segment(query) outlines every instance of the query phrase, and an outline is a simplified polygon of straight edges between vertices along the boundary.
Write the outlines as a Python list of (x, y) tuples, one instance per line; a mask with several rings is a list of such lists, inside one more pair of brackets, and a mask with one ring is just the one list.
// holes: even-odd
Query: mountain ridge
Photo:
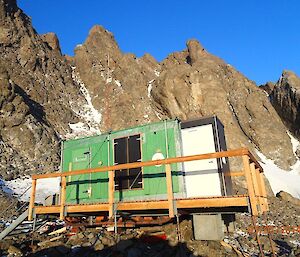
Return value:
[[(73, 57), (61, 55), (58, 37), (52, 33), (38, 35), (32, 27), (30, 19), (17, 6), (14, 0), (1, 0), (0, 43), (3, 75), (7, 71), (9, 83), (19, 86), (28, 102), (40, 107), (44, 125), (32, 111), (32, 104), (25, 108), (31, 120), (17, 125), (7, 124), (5, 116), (6, 109), (1, 108), (0, 124), (6, 124), (0, 131), (1, 141), (10, 148), (1, 147), (4, 156), (0, 156), (2, 168), (0, 172), (3, 179), (10, 179), (20, 175), (36, 172), (48, 172), (59, 167), (59, 142), (74, 132), (74, 127), (80, 127), (81, 132), (96, 133), (124, 128), (150, 122), (171, 118), (189, 119), (204, 116), (217, 115), (224, 122), (229, 149), (247, 147), (252, 150), (257, 149), (281, 167), (287, 170), (296, 161), (286, 127), (270, 102), (267, 95), (250, 80), (221, 59), (211, 54), (196, 40), (188, 40), (186, 49), (172, 53), (160, 63), (148, 53), (138, 59), (134, 54), (122, 52), (112, 34), (100, 25), (93, 26), (83, 44), (77, 46)], [(5, 167), (13, 156), (18, 162), (18, 167), (30, 163), (23, 171), (12, 166), (9, 176)], [(22, 105), (16, 105), (13, 113), (22, 113)], [(6, 99), (11, 106), (12, 99), (2, 93), (0, 99)], [(21, 129), (30, 131), (26, 137), (22, 137)], [(6, 136), (15, 130), (14, 138)], [(33, 155), (29, 149), (40, 149)], [(34, 122), (37, 130), (30, 130)], [(46, 134), (44, 127), (45, 123), (49, 128)], [(27, 143), (24, 138), (30, 139)], [(17, 154), (8, 154), (12, 151)]]

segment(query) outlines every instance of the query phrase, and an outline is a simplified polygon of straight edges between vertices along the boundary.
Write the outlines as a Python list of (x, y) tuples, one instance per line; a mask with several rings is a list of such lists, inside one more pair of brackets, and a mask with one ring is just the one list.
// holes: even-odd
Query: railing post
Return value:
[(60, 206), (60, 220), (63, 220), (64, 218), (65, 205), (66, 195), (66, 176), (62, 176), (61, 179), (61, 189)]
[(256, 175), (255, 163), (251, 162), (253, 163), (250, 163), (250, 170), (252, 178), (253, 185), (254, 189), (254, 191), (256, 202), (256, 206), (259, 205), (259, 210), (258, 210), (261, 214), (263, 211), (263, 206), (261, 199), (261, 195), (259, 187), (257, 173)]
[(256, 203), (255, 194), (254, 190), (252, 177), (251, 174), (249, 156), (247, 155), (243, 155), (243, 163), (245, 174), (247, 185), (248, 192), (250, 200), (250, 204), (252, 213), (252, 215), (257, 216), (258, 216), (258, 212)]
[(36, 179), (32, 179), (32, 183), (31, 194), (29, 206), (28, 219), (30, 221), (32, 220), (33, 216), (33, 210), (35, 201), (36, 189), (36, 185), (37, 181)]
[(258, 172), (259, 176), (258, 178), (260, 181), (262, 194), (264, 201), (264, 211), (268, 211), (269, 210), (268, 206), (267, 195), (266, 191), (265, 182), (263, 177), (263, 173), (259, 171), (258, 170), (259, 174)]
[(171, 166), (170, 164), (166, 164), (165, 167), (166, 176), (167, 188), (168, 203), (169, 209), (169, 217), (172, 218), (174, 217), (174, 206), (173, 201), (174, 199), (173, 194), (172, 177), (171, 170)]
[(109, 206), (109, 218), (113, 218), (114, 214), (114, 191), (115, 187), (114, 180), (114, 171), (108, 171), (109, 175), (109, 183), (108, 190)]

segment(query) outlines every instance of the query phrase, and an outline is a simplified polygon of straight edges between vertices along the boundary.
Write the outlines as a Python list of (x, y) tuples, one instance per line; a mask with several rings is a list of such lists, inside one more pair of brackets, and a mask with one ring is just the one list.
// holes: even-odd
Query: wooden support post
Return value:
[(109, 181), (108, 190), (109, 206), (109, 218), (113, 218), (114, 214), (114, 193), (115, 189), (114, 178), (114, 171), (108, 171), (109, 175)]
[(265, 211), (268, 211), (269, 210), (268, 206), (267, 195), (266, 190), (265, 183), (264, 179), (263, 174), (262, 172), (259, 172), (259, 178), (261, 182), (261, 185), (262, 195), (264, 199)]
[(255, 164), (253, 161), (251, 164), (250, 162), (250, 171), (252, 179), (254, 190), (255, 197), (256, 201), (256, 206), (259, 205), (259, 210), (258, 208), (259, 214), (261, 214), (263, 213), (263, 209), (262, 204), (263, 204), (260, 197), (261, 196), (258, 182), (258, 178), (256, 173)]
[(31, 194), (29, 206), (28, 219), (30, 221), (32, 220), (33, 216), (33, 210), (35, 201), (36, 189), (37, 180), (36, 179), (32, 179), (32, 183)]
[(253, 184), (250, 167), (249, 155), (243, 155), (243, 163), (245, 174), (247, 185), (248, 192), (250, 200), (250, 204), (252, 213), (252, 215), (257, 216), (258, 216), (258, 212), (256, 204), (255, 194)]
[(257, 167), (255, 170), (255, 173), (257, 181), (259, 193), (259, 202), (262, 213), (264, 213), (266, 210), (266, 206), (264, 197), (262, 187), (262, 182), (260, 177), (261, 175), (260, 176), (260, 171)]
[(64, 177), (61, 177), (61, 188), (60, 205), (60, 220), (63, 220), (64, 218), (65, 201), (66, 199), (66, 176), (62, 176)]
[(172, 218), (174, 217), (174, 206), (173, 202), (174, 198), (173, 194), (172, 177), (171, 170), (171, 166), (170, 164), (166, 164), (165, 167), (166, 176), (167, 188), (168, 203), (169, 211), (169, 217)]

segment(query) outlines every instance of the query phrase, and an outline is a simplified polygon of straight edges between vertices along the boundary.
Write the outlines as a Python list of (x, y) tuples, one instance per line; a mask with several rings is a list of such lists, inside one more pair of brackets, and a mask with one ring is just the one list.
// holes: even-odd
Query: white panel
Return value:
[[(220, 180), (218, 172), (217, 159), (210, 159), (208, 160), (204, 160), (189, 162), (184, 162), (185, 181), (187, 197), (216, 196), (222, 196), (221, 185)], [(182, 129), (182, 133), (183, 153), (184, 156), (216, 152), (214, 141), (213, 126), (210, 124), (201, 126), (184, 129)]]

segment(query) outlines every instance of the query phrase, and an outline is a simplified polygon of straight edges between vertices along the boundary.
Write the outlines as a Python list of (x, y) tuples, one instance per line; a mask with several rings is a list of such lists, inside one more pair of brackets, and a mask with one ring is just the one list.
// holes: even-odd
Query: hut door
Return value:
[[(141, 154), (140, 135), (132, 135), (134, 136), (129, 136), (121, 138), (114, 139), (114, 159), (115, 165), (129, 163), (137, 162), (141, 161)], [(142, 175), (141, 168), (134, 168), (132, 169), (117, 170), (115, 174), (115, 182), (116, 190), (131, 189), (142, 188)]]
[[(90, 174), (83, 174), (79, 175), (71, 176), (71, 179), (70, 184), (72, 188), (71, 189), (70, 196), (71, 194), (71, 199), (79, 201), (80, 200), (89, 198), (89, 197), (91, 193), (90, 178)], [(89, 148), (84, 148), (73, 151), (72, 156), (72, 170), (79, 170), (86, 169), (90, 168), (90, 159), (91, 153)]]

